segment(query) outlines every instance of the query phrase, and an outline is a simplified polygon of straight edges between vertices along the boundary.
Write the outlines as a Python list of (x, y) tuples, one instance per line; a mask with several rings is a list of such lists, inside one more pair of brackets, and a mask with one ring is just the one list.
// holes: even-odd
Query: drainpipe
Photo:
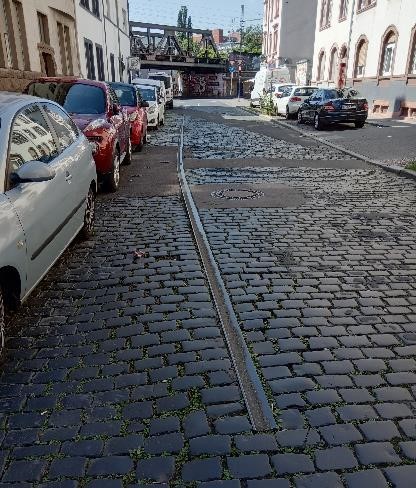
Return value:
[(106, 18), (108, 14), (108, 12), (107, 11), (105, 16), (104, 13), (104, 0), (102, 0), (102, 18), (104, 34), (105, 44), (105, 53), (107, 70), (108, 80), (110, 79), (109, 61), (108, 50), (107, 38), (106, 25)]
[(352, 0), (352, 7), (350, 23), (349, 34), (348, 44), (347, 51), (346, 73), (346, 80), (348, 76), (349, 63), (350, 59), (352, 34), (353, 25), (354, 21), (354, 17), (356, 0)]

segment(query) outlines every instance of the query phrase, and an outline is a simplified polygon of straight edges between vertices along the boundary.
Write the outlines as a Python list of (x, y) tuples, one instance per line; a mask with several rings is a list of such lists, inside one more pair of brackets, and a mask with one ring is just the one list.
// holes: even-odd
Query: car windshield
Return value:
[(30, 85), (27, 94), (52, 100), (58, 103), (66, 109), (70, 114), (101, 114), (106, 112), (105, 93), (100, 87), (90, 85), (82, 83), (56, 82), (38, 82)]
[(150, 88), (140, 88), (142, 87), (138, 88), (138, 89), (144, 101), (156, 101), (156, 94), (154, 89)]
[(313, 93), (317, 91), (317, 88), (307, 87), (301, 87), (303, 88), (299, 88), (295, 89), (294, 94), (296, 96), (304, 96), (308, 97), (312, 95)]
[(169, 89), (171, 86), (170, 79), (167, 77), (162, 76), (160, 75), (156, 75), (150, 74), (149, 77), (149, 79), (161, 81), (163, 81), (166, 89)]
[(120, 101), (121, 106), (137, 107), (137, 103), (136, 92), (133, 86), (123, 84), (115, 83), (110, 83)]

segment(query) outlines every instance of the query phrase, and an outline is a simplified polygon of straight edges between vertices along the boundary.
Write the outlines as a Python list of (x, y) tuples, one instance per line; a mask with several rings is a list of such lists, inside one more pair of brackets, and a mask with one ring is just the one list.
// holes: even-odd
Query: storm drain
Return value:
[(259, 190), (247, 189), (240, 189), (226, 188), (228, 189), (217, 190), (212, 192), (211, 196), (215, 198), (232, 201), (251, 200), (259, 199), (265, 196), (263, 192)]

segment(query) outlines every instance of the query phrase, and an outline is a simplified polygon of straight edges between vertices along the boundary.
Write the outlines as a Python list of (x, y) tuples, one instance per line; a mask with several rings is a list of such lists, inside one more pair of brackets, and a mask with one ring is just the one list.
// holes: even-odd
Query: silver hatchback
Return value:
[(5, 310), (13, 308), (26, 298), (80, 231), (87, 238), (93, 233), (97, 176), (90, 144), (63, 108), (51, 101), (13, 93), (0, 92), (0, 349), (4, 348)]

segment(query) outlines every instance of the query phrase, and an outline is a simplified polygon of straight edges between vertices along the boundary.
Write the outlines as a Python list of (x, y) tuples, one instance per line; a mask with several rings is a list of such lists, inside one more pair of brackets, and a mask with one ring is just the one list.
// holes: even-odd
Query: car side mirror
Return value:
[(143, 108), (147, 108), (149, 107), (149, 103), (147, 101), (143, 101), (141, 104), (142, 109)]
[(45, 163), (38, 161), (34, 160), (26, 163), (15, 172), (13, 172), (10, 176), (11, 183), (14, 185), (21, 183), (36, 182), (43, 182), (51, 180), (55, 177), (56, 173), (52, 168)]
[(112, 107), (112, 111), (113, 115), (118, 115), (120, 112), (120, 108), (117, 104), (113, 104)]

